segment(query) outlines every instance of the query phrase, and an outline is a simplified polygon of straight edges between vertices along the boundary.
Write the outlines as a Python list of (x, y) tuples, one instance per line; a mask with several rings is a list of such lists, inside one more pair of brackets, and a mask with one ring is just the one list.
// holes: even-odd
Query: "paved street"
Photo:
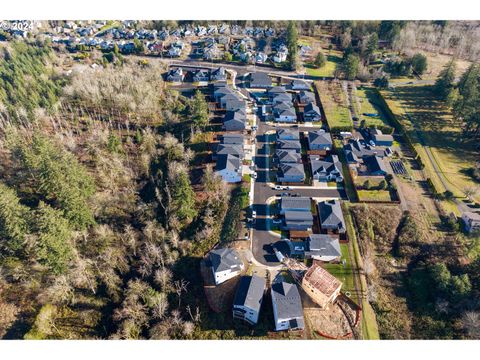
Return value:
[[(274, 266), (279, 264), (273, 250), (271, 245), (280, 240), (280, 236), (269, 231), (272, 221), (269, 217), (269, 207), (266, 200), (280, 195), (283, 191), (277, 191), (272, 188), (272, 183), (275, 179), (275, 174), (271, 169), (271, 157), (270, 150), (275, 143), (275, 127), (265, 123), (262, 118), (258, 116), (255, 152), (255, 164), (257, 168), (257, 178), (254, 185), (254, 193), (253, 208), (257, 213), (257, 218), (253, 226), (252, 247), (252, 252), (254, 257), (258, 262), (268, 266)], [(344, 190), (331, 189), (329, 188), (325, 189), (299, 186), (294, 188), (290, 192), (299, 194), (302, 196), (318, 198), (347, 198)], [(298, 130), (305, 131), (309, 129), (300, 126)]]

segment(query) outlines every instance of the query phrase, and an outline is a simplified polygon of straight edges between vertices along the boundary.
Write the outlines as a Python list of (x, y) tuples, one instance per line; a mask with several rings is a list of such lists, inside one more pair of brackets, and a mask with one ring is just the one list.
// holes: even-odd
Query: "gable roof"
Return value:
[(339, 160), (337, 155), (331, 155), (322, 160), (317, 160), (314, 156), (310, 156), (310, 162), (312, 171), (312, 175), (319, 173), (324, 173), (329, 174), (334, 171), (338, 172), (339, 174), (343, 174), (342, 164)]
[(244, 153), (243, 147), (242, 145), (232, 144), (219, 144), (217, 148), (217, 155), (221, 155), (223, 154), (228, 155), (228, 154), (237, 156), (238, 157), (242, 157)]
[(301, 150), (301, 145), (299, 141), (297, 140), (278, 140), (276, 143), (276, 147), (279, 149), (288, 149)]
[(236, 156), (231, 154), (220, 154), (217, 158), (215, 169), (217, 171), (226, 170), (230, 170), (236, 172), (238, 172), (241, 166), (240, 158)]
[(278, 139), (287, 140), (285, 139), (292, 140), (299, 140), (300, 138), (299, 130), (297, 129), (286, 128), (282, 128), (276, 131), (276, 138)]
[(383, 172), (387, 173), (387, 170), (383, 161), (380, 157), (376, 156), (365, 156), (363, 159), (366, 166), (371, 173), (380, 171)]
[(308, 143), (310, 144), (328, 146), (332, 146), (333, 143), (332, 138), (330, 133), (326, 132), (323, 130), (319, 130), (315, 131), (309, 131), (308, 134)]
[(281, 199), (281, 208), (282, 210), (291, 209), (299, 209), (311, 211), (311, 199), (307, 197), (294, 197), (282, 196)]
[(318, 202), (318, 211), (322, 227), (326, 226), (331, 227), (338, 229), (345, 229), (345, 222), (344, 218), (340, 204), (338, 200), (332, 200), (328, 201)]
[(232, 134), (226, 133), (221, 136), (221, 143), (226, 144), (236, 144), (243, 145), (244, 141), (244, 135), (242, 134)]
[(310, 234), (308, 241), (308, 249), (309, 255), (340, 257), (341, 253), (340, 244), (338, 238), (336, 238), (326, 234)]
[(233, 304), (235, 306), (244, 306), (254, 310), (259, 311), (263, 297), (266, 285), (266, 280), (256, 275), (246, 276), (241, 277), (236, 293)]
[(293, 149), (277, 149), (275, 153), (275, 157), (277, 158), (279, 162), (284, 163), (296, 163), (301, 161), (301, 156), (299, 152)]
[(297, 176), (302, 175), (300, 176), (305, 176), (305, 174), (303, 164), (299, 163), (281, 163), (279, 167), (279, 174), (281, 177), (286, 176)]
[(250, 86), (253, 87), (259, 86), (262, 87), (271, 87), (272, 85), (272, 81), (268, 74), (261, 72), (254, 72), (250, 74)]
[(276, 96), (278, 94), (286, 93), (286, 88), (283, 86), (274, 86), (266, 91), (269, 96)]
[(319, 107), (312, 102), (311, 102), (307, 104), (304, 109), (304, 113), (311, 113), (319, 115), (321, 114), (320, 111)]
[(315, 96), (313, 92), (307, 91), (301, 90), (298, 95), (300, 101), (303, 103), (315, 102)]
[(243, 266), (243, 263), (240, 258), (236, 250), (229, 248), (220, 248), (222, 249), (217, 249), (210, 251), (209, 255), (209, 259), (212, 267), (215, 272), (219, 272), (227, 270), (240, 271)]
[(296, 285), (285, 282), (275, 282), (271, 288), (272, 300), (276, 305), (277, 313), (277, 317), (281, 319), (300, 318), (296, 321), (301, 321), (298, 327), (303, 327), (303, 312), (301, 300), (300, 295), (298, 289)]

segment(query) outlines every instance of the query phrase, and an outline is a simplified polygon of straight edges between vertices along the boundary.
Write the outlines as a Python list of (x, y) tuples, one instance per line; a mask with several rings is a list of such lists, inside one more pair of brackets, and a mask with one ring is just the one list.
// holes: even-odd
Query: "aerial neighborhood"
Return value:
[(11, 315), (0, 320), (0, 337), (34, 339), (78, 338), (165, 339), (471, 339), (478, 335), (480, 280), (480, 205), (479, 108), (480, 71), (478, 46), (480, 25), (476, 22), (389, 21), (152, 21), (124, 20), (52, 21), (29, 21), (26, 26), (0, 28), (0, 166), (0, 305)]

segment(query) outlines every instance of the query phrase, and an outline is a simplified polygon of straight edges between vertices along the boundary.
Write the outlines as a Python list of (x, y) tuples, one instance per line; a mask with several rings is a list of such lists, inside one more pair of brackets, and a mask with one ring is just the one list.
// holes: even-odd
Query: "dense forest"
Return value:
[[(187, 278), (203, 253), (218, 241), (229, 198), (227, 190), (210, 169), (206, 170), (200, 185), (204, 195), (200, 200), (193, 191), (189, 174), (194, 153), (174, 136), (175, 125), (185, 121), (192, 105), (190, 100), (166, 88), (160, 76), (161, 70), (153, 66), (124, 63), (121, 67), (102, 70), (87, 69), (78, 76), (61, 76), (52, 69), (56, 56), (43, 46), (15, 44), (5, 49), (0, 68), (2, 75), (2, 102), (9, 103), (2, 115), (0, 134), (1, 179), (0, 186), (0, 336), (8, 338), (46, 339), (69, 338), (112, 338), (127, 339), (150, 338), (189, 338), (196, 329), (203, 309)], [(12, 96), (17, 98), (16, 103), (9, 100)], [(38, 111), (38, 106), (48, 111)]]

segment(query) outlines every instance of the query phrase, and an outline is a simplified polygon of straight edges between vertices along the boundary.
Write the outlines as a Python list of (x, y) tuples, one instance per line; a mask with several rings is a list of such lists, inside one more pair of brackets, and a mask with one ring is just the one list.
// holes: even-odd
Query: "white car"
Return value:
[(272, 188), (275, 190), (283, 190), (283, 187), (278, 185), (277, 185)]
[(370, 140), (369, 143), (370, 146), (375, 147), (376, 145), (374, 141), (372, 140)]
[(252, 218), (254, 218), (255, 219), (257, 214), (255, 210), (252, 210)]
[(253, 179), (257, 179), (257, 174), (258, 173), (254, 172), (252, 174)]
[(289, 186), (287, 186), (282, 189), (284, 190), (291, 190), (291, 187)]

